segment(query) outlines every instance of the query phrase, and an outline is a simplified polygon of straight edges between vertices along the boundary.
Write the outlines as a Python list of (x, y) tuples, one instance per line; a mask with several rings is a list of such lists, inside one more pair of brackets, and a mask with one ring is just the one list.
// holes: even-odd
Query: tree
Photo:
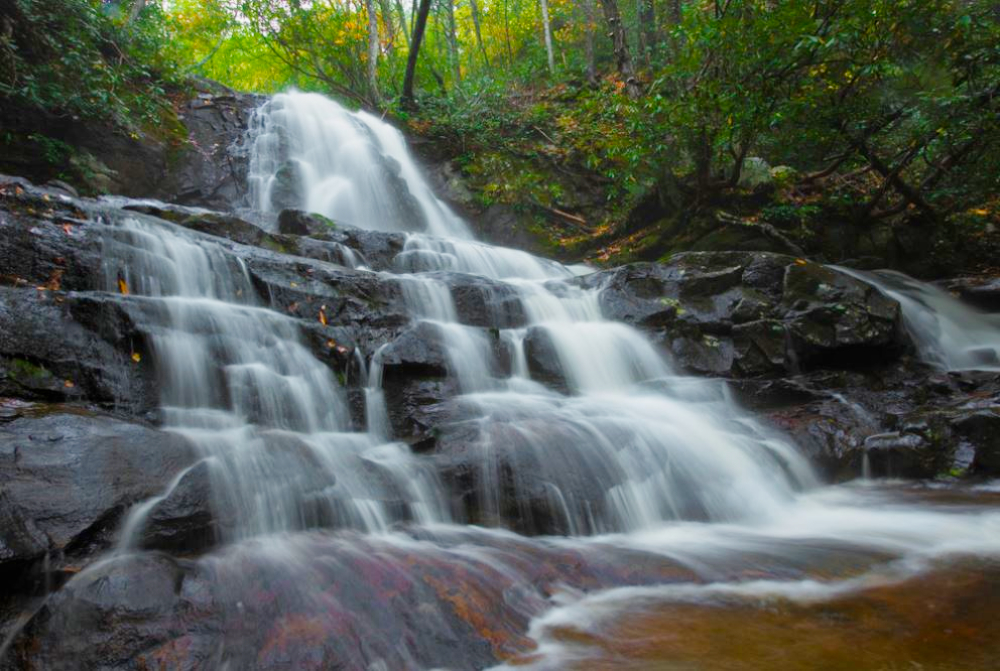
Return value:
[(585, 51), (586, 73), (587, 79), (591, 84), (596, 83), (597, 79), (596, 71), (595, 48), (594, 41), (595, 37), (596, 15), (595, 0), (584, 0), (585, 24)]
[(445, 4), (447, 23), (447, 38), (449, 58), (453, 74), (454, 82), (456, 86), (461, 83), (461, 66), (454, 7), (454, 0), (444, 0)]
[(637, 98), (642, 92), (642, 88), (636, 76), (628, 46), (626, 33), (617, 4), (616, 0), (601, 0), (606, 22), (610, 31), (609, 35), (612, 40), (617, 70), (623, 81), (627, 92), (630, 97)]
[(365, 0), (365, 6), (368, 17), (368, 49), (367, 74), (372, 106), (377, 108), (380, 104), (380, 97), (377, 74), (377, 66), (379, 51), (379, 39), (377, 15), (374, 4), (374, 0)]
[(655, 8), (653, 0), (637, 0), (637, 19), (638, 29), (637, 33), (639, 41), (640, 53), (648, 65), (650, 65), (655, 52), (658, 40), (656, 25), (656, 17)]
[(554, 55), (548, 4), (548, 0), (541, 0), (541, 8), (545, 43), (549, 70), (551, 74), (555, 74), (555, 68)]
[(145, 7), (147, 0), (135, 0), (130, 11), (127, 23), (130, 24), (134, 23), (138, 18)]
[(415, 104), (414, 92), (415, 74), (420, 48), (422, 43), (431, 6), (431, 0), (421, 0), (416, 14), (404, 78), (403, 89), (401, 97), (401, 104), (406, 108), (413, 108)]
[(478, 48), (482, 55), (484, 64), (488, 69), (490, 66), (490, 61), (486, 51), (482, 36), (479, 8), (476, 0), (469, 0), (472, 19)]

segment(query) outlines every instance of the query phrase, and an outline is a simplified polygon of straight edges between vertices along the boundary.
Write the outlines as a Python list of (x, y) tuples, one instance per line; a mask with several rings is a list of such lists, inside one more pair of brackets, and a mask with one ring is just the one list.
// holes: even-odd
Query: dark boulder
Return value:
[(427, 377), (423, 378), (405, 376), (397, 378), (390, 378), (385, 382), (384, 394), (394, 439), (406, 442), (419, 451), (426, 451), (432, 448), (436, 441), (437, 429), (452, 418), (453, 406), (449, 401), (458, 395), (460, 390), (456, 379), (448, 377)]
[(980, 309), (992, 312), (1000, 312), (1000, 277), (990, 276), (973, 276), (950, 279), (939, 283), (943, 289), (950, 292), (965, 302)]
[(542, 326), (532, 326), (527, 331), (523, 344), (528, 371), (532, 379), (554, 389), (564, 392), (568, 391), (568, 385), (558, 353), (546, 328)]
[(449, 286), (459, 321), (467, 325), (495, 329), (521, 328), (527, 324), (527, 318), (517, 290), (508, 284), (477, 275), (442, 273), (434, 274), (443, 279)]
[(337, 229), (337, 223), (319, 214), (305, 212), (301, 210), (286, 209), (281, 211), (278, 217), (278, 230), (281, 234), (300, 236), (320, 236)]
[(80, 573), (46, 603), (12, 645), (14, 669), (157, 669), (234, 668), (352, 669), (489, 668), (533, 646), (526, 631), (531, 619), (550, 607), (550, 595), (558, 589), (591, 590), (620, 586), (696, 580), (694, 573), (663, 554), (608, 546), (595, 553), (561, 544), (474, 529), (414, 529), (414, 535), (297, 534), (235, 544), (196, 561), (180, 561), (155, 553), (119, 557)]
[[(134, 669), (150, 668), (140, 655), (145, 650), (165, 643), (184, 632), (176, 622), (172, 627), (166, 624), (187, 595), (186, 566), (166, 555), (148, 553), (126, 555), (108, 559), (76, 576), (50, 598), (28, 624), (11, 651), (18, 668), (65, 670), (77, 668), (111, 668)], [(48, 640), (50, 645), (34, 646), (31, 641)], [(51, 637), (58, 631), (58, 644)]]
[(184, 472), (179, 480), (149, 512), (144, 525), (141, 541), (143, 547), (170, 551), (180, 554), (195, 553), (213, 546), (220, 535), (216, 528), (216, 516), (213, 510), (211, 487), (211, 461), (203, 460)]
[(777, 376), (804, 369), (828, 367), (856, 367), (868, 361), (894, 355), (906, 343), (900, 331), (900, 310), (898, 304), (867, 284), (828, 267), (776, 254), (758, 252), (679, 253), (663, 264), (633, 264), (578, 279), (584, 286), (602, 287), (602, 306), (607, 318), (623, 321), (646, 330), (668, 350), (682, 367), (696, 373), (736, 376)]
[(391, 379), (397, 376), (420, 376), (447, 377), (449, 368), (448, 347), (437, 324), (421, 321), (404, 332), (380, 352), (385, 378)]
[[(959, 476), (992, 477), (998, 473), (996, 458), (1000, 423), (1000, 377), (983, 373), (947, 374), (905, 360), (901, 366), (873, 367), (863, 372), (831, 372), (819, 371), (778, 381), (733, 381), (743, 400), (764, 411), (772, 423), (787, 433), (829, 479), (840, 481), (862, 476), (928, 479)], [(761, 389), (761, 385), (781, 383), (778, 390)]]
[(281, 212), (277, 220), (280, 233), (301, 237), (294, 242), (297, 254), (352, 267), (365, 266), (373, 271), (392, 270), (394, 258), (404, 249), (406, 238), (404, 234), (363, 229), (331, 220), (318, 214), (309, 213), (299, 210), (289, 209)]
[(0, 289), (0, 394), (31, 399), (56, 401), (83, 399), (140, 416), (150, 412), (158, 406), (158, 382), (141, 329), (127, 303), (113, 296), (80, 294), (22, 289)]
[(196, 97), (183, 105), (178, 115), (187, 132), (186, 143), (170, 157), (166, 164), (165, 174), (149, 189), (128, 195), (150, 196), (182, 204), (198, 206), (221, 211), (232, 209), (245, 201), (249, 158), (245, 140), (250, 118), (262, 101), (262, 97), (235, 92), (217, 84), (205, 82)]
[(123, 516), (134, 504), (162, 493), (175, 475), (194, 460), (193, 452), (187, 441), (175, 434), (159, 431), (143, 424), (124, 421), (105, 415), (71, 408), (28, 406), (17, 418), (0, 424), (0, 489), (3, 493), (0, 517), (13, 523), (0, 526), (0, 546), (8, 549), (0, 563), (35, 561), (48, 551), (88, 554), (108, 546)]

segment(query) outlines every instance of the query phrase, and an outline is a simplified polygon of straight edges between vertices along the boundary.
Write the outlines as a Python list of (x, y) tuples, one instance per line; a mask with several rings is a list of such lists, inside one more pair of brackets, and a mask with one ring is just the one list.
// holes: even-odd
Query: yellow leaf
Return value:
[(64, 387), (67, 389), (71, 389), (75, 387), (75, 385), (72, 381), (68, 380), (64, 380)]
[(328, 322), (327, 323), (327, 318), (324, 310), (320, 309), (318, 318), (319, 318), (320, 323), (324, 326), (326, 326)]
[(131, 358), (135, 363), (139, 363), (141, 360), (141, 356), (138, 352), (134, 352), (131, 354)]
[(795, 263), (800, 266), (804, 266), (808, 264), (809, 263), (805, 260), (800, 258), (796, 258), (798, 259), (795, 259)]
[(119, 276), (118, 281), (118, 288), (119, 292), (123, 295), (129, 295), (130, 292), (127, 283), (123, 277)]

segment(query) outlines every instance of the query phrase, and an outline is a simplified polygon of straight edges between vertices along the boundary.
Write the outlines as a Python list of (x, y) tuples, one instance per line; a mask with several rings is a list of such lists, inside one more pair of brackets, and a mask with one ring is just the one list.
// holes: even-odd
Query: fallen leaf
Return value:
[(72, 381), (68, 380), (64, 380), (64, 388), (69, 389), (71, 389), (75, 387), (75, 385)]
[(795, 264), (800, 266), (804, 266), (808, 264), (809, 263), (805, 260), (800, 258), (796, 258), (798, 259), (795, 259)]
[(118, 286), (119, 292), (123, 295), (129, 295), (130, 291), (127, 282), (122, 276), (118, 276)]
[(325, 312), (325, 310), (321, 309), (320, 309), (318, 318), (319, 318), (320, 323), (324, 326), (326, 326), (328, 322), (327, 323), (327, 318)]
[(139, 363), (141, 360), (141, 356), (138, 352), (134, 352), (131, 354), (131, 358), (135, 363)]

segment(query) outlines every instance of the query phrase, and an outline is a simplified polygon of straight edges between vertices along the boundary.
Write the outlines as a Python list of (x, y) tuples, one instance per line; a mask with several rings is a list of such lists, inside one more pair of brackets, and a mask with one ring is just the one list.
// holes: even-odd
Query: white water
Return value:
[[(231, 521), (230, 527), (220, 527), (225, 539), (238, 539), (273, 531), (325, 525), (348, 526), (366, 530), (385, 529), (395, 521), (424, 517), (423, 511), (443, 509), (441, 502), (424, 498), (439, 496), (438, 488), (423, 486), (433, 475), (414, 462), (403, 445), (387, 446), (378, 428), (367, 434), (352, 433), (344, 394), (330, 370), (301, 343), (296, 321), (256, 303), (256, 293), (245, 267), (211, 241), (174, 226), (135, 215), (116, 219), (104, 239), (103, 259), (108, 292), (117, 292), (120, 278), (157, 324), (149, 335), (162, 381), (163, 417), (168, 428), (187, 437), (216, 463), (213, 492), (219, 517)], [(128, 536), (141, 523), (132, 517)]]
[(948, 371), (975, 370), (1000, 371), (1000, 315), (984, 313), (962, 303), (942, 290), (894, 271), (862, 272), (845, 268), (838, 269), (869, 283), (900, 303), (905, 324), (922, 360)]
[[(474, 472), (478, 523), (503, 527), (540, 513), (569, 536), (606, 534), (595, 539), (570, 538), (560, 541), (584, 552), (598, 552), (602, 544), (660, 552), (682, 560), (709, 578), (751, 553), (794, 566), (796, 547), (827, 543), (854, 544), (906, 558), (929, 550), (997, 553), (998, 547), (969, 540), (998, 530), (998, 518), (909, 508), (870, 510), (820, 488), (805, 458), (785, 439), (769, 431), (729, 399), (721, 383), (678, 376), (664, 356), (640, 331), (602, 318), (598, 290), (583, 290), (571, 282), (574, 272), (555, 263), (471, 240), (466, 225), (433, 196), (396, 130), (365, 113), (351, 113), (315, 93), (277, 95), (254, 117), (251, 186), (259, 216), (274, 218), (278, 172), (291, 170), (294, 198), (281, 204), (310, 210), (364, 228), (411, 233), (394, 265), (415, 326), (422, 321), (446, 343), (448, 369), (463, 394), (454, 402), (472, 430), (463, 446)], [(122, 272), (134, 297), (158, 318), (151, 342), (163, 382), (166, 426), (190, 438), (214, 463), (214, 498), (226, 541), (259, 537), (264, 547), (295, 548), (266, 534), (317, 527), (352, 527), (368, 533), (384, 532), (399, 521), (425, 526), (466, 521), (453, 513), (452, 496), (429, 460), (393, 439), (383, 386), (382, 350), (362, 353), (367, 432), (352, 431), (344, 393), (327, 367), (302, 344), (296, 322), (258, 303), (247, 269), (207, 238), (136, 215), (115, 220), (105, 248), (109, 292)], [(529, 324), (495, 333), (461, 324), (446, 278), (434, 271), (476, 274), (504, 282), (516, 293)], [(996, 335), (957, 340), (970, 327), (936, 302), (924, 301), (925, 312), (941, 316), (935, 335), (927, 327), (927, 357), (946, 367), (965, 367), (957, 360)], [(563, 652), (546, 648), (546, 628), (568, 617), (584, 621), (632, 594), (613, 592), (605, 597), (577, 595), (537, 622), (531, 633), (542, 644), (544, 668), (558, 668)], [(567, 393), (559, 393), (532, 379), (528, 342), (543, 338), (552, 349)], [(469, 546), (462, 553), (521, 580), (530, 580), (487, 552)], [(494, 336), (510, 350), (509, 372), (500, 371), (493, 360)], [(130, 517), (127, 538), (137, 535), (149, 502)], [(721, 587), (688, 587), (665, 595), (686, 598)], [(813, 583), (793, 580), (784, 592), (809, 591)], [(780, 589), (767, 584), (740, 587), (748, 593)]]

